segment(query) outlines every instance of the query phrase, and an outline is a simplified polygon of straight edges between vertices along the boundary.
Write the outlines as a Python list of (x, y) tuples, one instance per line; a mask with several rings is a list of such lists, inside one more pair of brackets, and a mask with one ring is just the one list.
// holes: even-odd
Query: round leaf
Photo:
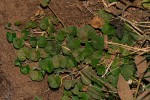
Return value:
[(30, 66), (28, 65), (20, 67), (20, 71), (21, 73), (26, 75), (29, 74), (30, 70)]
[(96, 69), (98, 75), (103, 75), (105, 72), (106, 68), (104, 66), (100, 65), (101, 66), (97, 66)]
[(60, 76), (51, 75), (49, 76), (48, 77), (48, 82), (50, 87), (55, 89), (58, 88), (61, 84), (61, 80)]
[(106, 23), (101, 29), (103, 33), (103, 34), (108, 35), (114, 34), (115, 32), (115, 28), (108, 23)]
[(46, 47), (47, 43), (48, 43), (45, 37), (46, 36), (42, 36), (38, 37), (38, 38), (37, 42), (39, 47), (42, 48)]
[(66, 56), (60, 55), (59, 56), (59, 64), (61, 68), (63, 68), (67, 67), (67, 61), (65, 57)]
[(30, 71), (30, 76), (31, 80), (36, 81), (42, 81), (43, 79), (43, 75), (41, 71), (33, 70)]
[(32, 22), (31, 20), (26, 23), (26, 28), (32, 28), (33, 29), (37, 27), (37, 22), (33, 21)]
[[(40, 22), (40, 28), (44, 31), (46, 31), (48, 29), (49, 25), (49, 21), (48, 17), (43, 18)], [(44, 1), (43, 3), (45, 3), (45, 1), (46, 0), (41, 0)], [(46, 4), (47, 6), (47, 3)]]
[(12, 33), (8, 32), (6, 34), (7, 41), (11, 43), (12, 43), (14, 38), (16, 38), (16, 33)]
[(34, 61), (38, 61), (40, 58), (40, 52), (35, 50), (36, 49), (32, 49), (31, 52), (30, 56), (30, 60)]
[(15, 66), (19, 66), (19, 68), (22, 64), (20, 60), (18, 59), (17, 58), (14, 62)]
[(57, 55), (53, 56), (54, 57), (50, 60), (53, 62), (54, 68), (58, 68), (60, 66), (59, 63), (59, 57), (60, 56)]
[(19, 49), (23, 47), (24, 45), (24, 40), (21, 38), (16, 38), (14, 39), (13, 40), (13, 44), (16, 49)]
[(49, 72), (47, 73), (51, 73), (53, 71), (54, 67), (54, 66), (50, 58), (44, 58), (46, 59), (41, 59), (39, 62), (39, 67), (43, 70)]
[(18, 50), (17, 55), (19, 60), (21, 61), (25, 61), (26, 60), (26, 56), (24, 52), (23, 48), (22, 48)]

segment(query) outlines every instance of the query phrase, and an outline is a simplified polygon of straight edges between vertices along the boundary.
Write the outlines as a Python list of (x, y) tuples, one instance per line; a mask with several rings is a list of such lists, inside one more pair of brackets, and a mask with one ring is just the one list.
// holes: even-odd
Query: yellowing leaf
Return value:
[(138, 56), (135, 56), (134, 60), (139, 74), (141, 74), (145, 72), (148, 67), (148, 64), (144, 56), (136, 55)]
[(92, 27), (97, 28), (99, 28), (103, 26), (104, 24), (104, 20), (101, 18), (97, 16), (95, 16), (90, 23)]
[(119, 75), (118, 84), (117, 85), (118, 91), (119, 97), (120, 95), (121, 100), (133, 100), (133, 95), (128, 84), (125, 80), (122, 75)]

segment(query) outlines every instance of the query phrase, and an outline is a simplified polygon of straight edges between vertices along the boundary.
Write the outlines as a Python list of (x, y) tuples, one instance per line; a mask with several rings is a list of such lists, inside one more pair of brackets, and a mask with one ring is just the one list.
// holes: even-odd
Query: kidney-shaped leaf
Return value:
[(16, 38), (16, 33), (12, 33), (8, 32), (6, 34), (7, 41), (11, 43), (12, 43), (14, 38)]
[(38, 61), (40, 58), (40, 52), (35, 50), (36, 49), (31, 49), (30, 60), (34, 61)]
[(114, 34), (115, 32), (115, 28), (108, 23), (106, 23), (101, 29), (103, 33), (103, 34), (108, 35)]
[(29, 74), (30, 70), (30, 66), (28, 65), (20, 67), (20, 71), (21, 73), (26, 75)]
[(24, 52), (23, 48), (22, 48), (18, 50), (17, 55), (19, 60), (21, 61), (25, 61), (26, 60), (26, 56)]
[(35, 37), (30, 37), (30, 44), (32, 48), (33, 46), (33, 48), (37, 46), (37, 38)]
[(50, 87), (54, 89), (58, 88), (61, 84), (61, 80), (60, 76), (51, 75), (49, 76), (48, 77), (48, 82)]
[(23, 47), (24, 45), (24, 40), (21, 38), (16, 38), (14, 39), (13, 40), (13, 44), (16, 49), (19, 49)]
[(47, 43), (48, 43), (45, 36), (40, 36), (39, 38), (38, 36), (37, 42), (39, 47), (42, 48), (46, 47)]
[(30, 76), (31, 80), (36, 81), (42, 81), (43, 79), (43, 75), (41, 71), (33, 70), (30, 71)]
[(54, 68), (58, 68), (59, 66), (59, 57), (60, 56), (57, 55), (53, 56), (53, 58), (51, 60), (54, 66)]
[(41, 69), (48, 72), (49, 73), (51, 73), (53, 71), (54, 67), (54, 66), (50, 58), (44, 58), (46, 59), (42, 59), (39, 61), (39, 65)]

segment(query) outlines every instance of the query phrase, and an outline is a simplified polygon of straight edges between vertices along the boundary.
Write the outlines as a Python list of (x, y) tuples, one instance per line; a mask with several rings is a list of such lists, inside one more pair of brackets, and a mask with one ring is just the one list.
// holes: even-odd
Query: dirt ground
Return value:
[[(0, 100), (33, 100), (34, 96), (40, 96), (44, 97), (44, 100), (60, 100), (61, 96), (61, 92), (59, 91), (55, 91), (53, 92), (49, 91), (45, 93), (44, 93), (48, 88), (47, 80), (43, 80), (42, 82), (35, 82), (31, 81), (28, 75), (26, 76), (21, 74), (18, 68), (14, 66), (13, 62), (16, 57), (15, 50), (11, 44), (7, 42), (5, 35), (7, 30), (4, 29), (4, 27), (5, 23), (10, 22), (12, 23), (17, 20), (24, 22), (32, 16), (39, 9), (38, 4), (39, 4), (39, 0), (0, 0), (0, 51)], [(81, 26), (88, 23), (92, 19), (93, 15), (96, 11), (102, 7), (102, 3), (98, 2), (100, 0), (89, 0), (89, 2), (84, 1), (72, 0), (51, 0), (51, 4), (50, 5), (52, 9), (59, 18), (63, 23), (66, 26), (70, 25)], [(45, 13), (51, 14), (51, 13), (50, 9), (45, 9)], [(144, 16), (144, 14), (139, 12), (139, 16)], [(141, 18), (136, 20), (144, 19), (142, 18), (144, 17), (139, 17)], [(136, 16), (135, 13), (134, 16)]]

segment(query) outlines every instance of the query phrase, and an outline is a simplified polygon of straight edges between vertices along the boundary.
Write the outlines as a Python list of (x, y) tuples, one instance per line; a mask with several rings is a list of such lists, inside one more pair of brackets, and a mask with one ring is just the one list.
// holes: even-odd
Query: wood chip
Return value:
[(95, 16), (91, 21), (90, 23), (92, 27), (97, 28), (99, 28), (103, 26), (104, 25), (104, 21), (103, 18), (101, 18), (97, 16)]
[(135, 56), (134, 60), (139, 74), (143, 74), (147, 69), (148, 68), (148, 64), (144, 56), (136, 55), (138, 56)]
[(121, 100), (133, 100), (133, 96), (132, 91), (131, 91), (129, 86), (125, 79), (124, 79), (122, 75), (119, 75), (118, 84), (117, 85), (118, 91), (119, 97), (120, 95)]

